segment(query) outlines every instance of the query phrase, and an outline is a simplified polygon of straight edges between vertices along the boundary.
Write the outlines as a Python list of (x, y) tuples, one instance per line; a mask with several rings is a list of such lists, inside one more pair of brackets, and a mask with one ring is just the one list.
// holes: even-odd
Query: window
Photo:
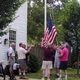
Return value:
[(12, 42), (16, 43), (16, 31), (12, 30), (9, 30), (9, 44), (13, 43)]
[[(14, 42), (16, 45), (16, 31), (12, 30), (9, 30), (9, 47), (11, 43)], [(15, 50), (15, 56), (16, 54), (16, 47), (15, 45), (14, 52)], [(17, 60), (17, 58), (15, 57), (16, 62)]]

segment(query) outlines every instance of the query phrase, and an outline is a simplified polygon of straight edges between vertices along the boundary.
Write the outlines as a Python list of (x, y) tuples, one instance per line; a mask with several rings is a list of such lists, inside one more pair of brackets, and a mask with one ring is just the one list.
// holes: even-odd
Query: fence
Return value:
[[(39, 59), (41, 63), (43, 59), (43, 51), (41, 47), (34, 47), (36, 46), (32, 47), (31, 52), (35, 53), (35, 55), (36, 53)], [(71, 53), (69, 48), (69, 57), (68, 66), (71, 66)]]
[(43, 59), (43, 51), (41, 47), (32, 47), (31, 52), (35, 53), (35, 55), (36, 53), (39, 59), (41, 63)]

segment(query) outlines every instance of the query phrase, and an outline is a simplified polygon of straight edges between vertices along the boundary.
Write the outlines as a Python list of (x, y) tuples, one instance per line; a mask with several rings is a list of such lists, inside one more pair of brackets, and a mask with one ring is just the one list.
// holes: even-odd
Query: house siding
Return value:
[(1, 46), (0, 45), (1, 50), (0, 59), (0, 61), (2, 61), (6, 63), (7, 63), (7, 51), (9, 47), (9, 41), (8, 42), (5, 46), (4, 41), (5, 38), (9, 40), (9, 39), (8, 36), (9, 38), (8, 34), (10, 33), (7, 34), (2, 37), (2, 44), (0, 44)]
[[(8, 29), (16, 31), (16, 51), (18, 49), (20, 41), (21, 42), (22, 42), (27, 45), (27, 19), (26, 8), (27, 10), (26, 5), (26, 1), (25, 3), (20, 6), (20, 7), (16, 12), (16, 16), (17, 18), (12, 22), (11, 22), (7, 28), (8, 31)], [(9, 47), (9, 31), (7, 34), (2, 37), (2, 43), (0, 45), (0, 51), (1, 49), (0, 54), (0, 61), (4, 61), (6, 64), (7, 60), (7, 51)], [(5, 45), (4, 43), (4, 39), (7, 38), (8, 39), (8, 43)]]
[(16, 17), (17, 17), (10, 25), (12, 26), (10, 28), (14, 30), (16, 30), (16, 51), (18, 49), (19, 45), (20, 42), (24, 42), (22, 43), (27, 44), (27, 27), (26, 22), (27, 24), (26, 19), (26, 15), (27, 17), (26, 10), (26, 3), (24, 3), (18, 10), (16, 13)]

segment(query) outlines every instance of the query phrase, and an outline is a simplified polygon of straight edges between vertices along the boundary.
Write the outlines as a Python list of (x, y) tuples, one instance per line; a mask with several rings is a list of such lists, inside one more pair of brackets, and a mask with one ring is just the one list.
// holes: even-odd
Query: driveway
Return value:
[[(41, 80), (39, 79), (31, 79), (33, 78), (25, 79), (19, 79), (19, 76), (16, 76), (17, 80)], [(5, 80), (9, 80), (9, 77), (7, 75)], [(0, 80), (3, 80), (3, 77), (0, 77)]]

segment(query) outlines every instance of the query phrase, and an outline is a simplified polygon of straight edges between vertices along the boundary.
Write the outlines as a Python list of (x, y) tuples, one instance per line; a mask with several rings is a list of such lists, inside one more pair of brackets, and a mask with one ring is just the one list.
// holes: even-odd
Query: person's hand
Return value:
[(61, 46), (63, 43), (61, 40), (60, 42)]
[(12, 53), (11, 55), (10, 53), (10, 58), (13, 59)]
[(30, 46), (28, 50), (30, 51), (32, 48), (32, 46)]

